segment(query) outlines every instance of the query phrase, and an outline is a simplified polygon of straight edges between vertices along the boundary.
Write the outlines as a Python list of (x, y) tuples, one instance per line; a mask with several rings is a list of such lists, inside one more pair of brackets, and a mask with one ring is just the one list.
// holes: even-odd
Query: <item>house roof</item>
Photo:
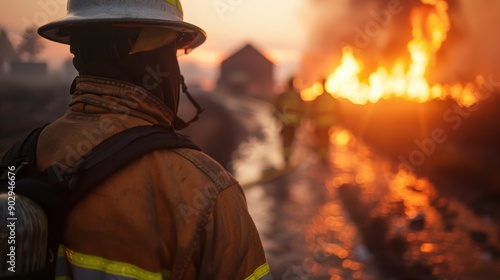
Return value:
[(246, 55), (249, 53), (254, 53), (259, 56), (263, 58), (269, 62), (269, 63), (274, 65), (273, 61), (272, 61), (264, 55), (250, 43), (248, 43), (240, 49), (229, 56), (225, 59), (223, 60), (221, 64), (232, 59), (241, 55)]

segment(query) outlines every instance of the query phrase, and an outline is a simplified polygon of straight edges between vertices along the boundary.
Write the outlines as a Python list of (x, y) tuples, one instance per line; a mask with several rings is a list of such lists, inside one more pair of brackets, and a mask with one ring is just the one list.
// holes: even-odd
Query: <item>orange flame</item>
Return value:
[[(344, 47), (341, 63), (327, 78), (325, 85), (325, 90), (337, 98), (345, 98), (356, 104), (374, 103), (382, 99), (387, 99), (393, 97), (401, 97), (411, 101), (424, 102), (433, 99), (453, 98), (460, 106), (471, 106), (477, 102), (474, 92), (475, 85), (471, 83), (466, 85), (458, 84), (451, 86), (437, 84), (431, 86), (425, 77), (426, 71), (433, 63), (436, 54), (445, 40), (450, 27), (450, 20), (448, 14), (448, 4), (443, 0), (421, 0), (421, 2), (432, 6), (431, 11), (415, 10), (412, 15), (411, 22), (413, 39), (408, 43), (407, 48), (411, 58), (408, 67), (402, 62), (397, 62), (390, 71), (384, 67), (380, 67), (374, 72), (369, 75), (368, 81), (361, 81), (359, 77), (363, 67), (361, 63), (354, 56), (352, 48)], [(310, 88), (302, 89), (301, 96), (306, 101), (314, 100), (322, 91), (321, 85), (317, 83)]]

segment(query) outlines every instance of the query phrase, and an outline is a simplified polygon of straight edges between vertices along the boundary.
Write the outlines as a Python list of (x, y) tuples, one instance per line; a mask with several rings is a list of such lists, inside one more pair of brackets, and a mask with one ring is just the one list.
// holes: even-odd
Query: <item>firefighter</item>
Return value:
[[(190, 149), (154, 150), (131, 163), (109, 177), (70, 211), (57, 259), (57, 277), (79, 280), (84, 279), (270, 279), (269, 269), (257, 230), (248, 212), (243, 191), (235, 179), (224, 169), (204, 153)], [(68, 0), (68, 13), (65, 17), (40, 27), (38, 31), (41, 36), (53, 41), (70, 45), (74, 65), (79, 73), (71, 87), (72, 98), (67, 113), (43, 129), (38, 142), (37, 163), (41, 171), (56, 162), (64, 169), (73, 164), (85, 152), (111, 136), (125, 129), (143, 125), (165, 125), (180, 129), (189, 124), (176, 116), (181, 86), (185, 87), (178, 65), (177, 53), (186, 53), (202, 44), (206, 38), (205, 32), (197, 26), (184, 22), (182, 8), (178, 0)]]
[(292, 153), (292, 145), (296, 136), (297, 130), (301, 123), (301, 120), (304, 115), (304, 103), (300, 96), (300, 94), (294, 84), (295, 78), (291, 76), (288, 81), (287, 88), (283, 93), (279, 95), (274, 104), (274, 116), (281, 122), (282, 126), (280, 132), (282, 140), (283, 154), (285, 163), (288, 164)]
[(339, 115), (339, 106), (338, 102), (331, 94), (326, 91), (326, 79), (323, 79), (322, 83), (323, 87), (322, 93), (315, 99), (311, 103), (310, 115), (314, 124), (315, 128), (314, 128), (317, 146), (317, 151), (322, 161), (327, 161), (330, 144), (330, 138), (329, 129), (337, 122)]

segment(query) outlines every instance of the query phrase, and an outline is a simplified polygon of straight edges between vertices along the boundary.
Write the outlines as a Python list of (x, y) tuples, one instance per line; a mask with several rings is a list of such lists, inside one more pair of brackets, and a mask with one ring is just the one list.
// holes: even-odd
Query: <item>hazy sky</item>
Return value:
[[(306, 30), (304, 26), (304, 17), (300, 14), (306, 0), (185, 0), (181, 2), (184, 8), (185, 21), (198, 25), (208, 33), (208, 40), (200, 47), (187, 56), (183, 56), (179, 60), (184, 71), (190, 70), (197, 73), (192, 79), (201, 78), (214, 79), (218, 76), (217, 67), (222, 59), (248, 42), (252, 43), (276, 63), (276, 79), (282, 79), (296, 69), (305, 45)], [(40, 25), (64, 16), (66, 12), (66, 0), (2, 0), (0, 4), (0, 27), (7, 28), (10, 37), (14, 43), (18, 43), (23, 30), (30, 24)], [(52, 68), (56, 67), (61, 64), (64, 59), (70, 58), (69, 47), (47, 41), (45, 51), (40, 55), (40, 59), (47, 60)]]

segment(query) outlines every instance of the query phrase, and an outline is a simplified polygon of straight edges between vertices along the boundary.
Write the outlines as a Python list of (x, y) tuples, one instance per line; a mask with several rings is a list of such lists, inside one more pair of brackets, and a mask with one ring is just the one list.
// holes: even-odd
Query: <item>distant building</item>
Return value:
[(15, 50), (8, 36), (6, 31), (4, 29), (0, 28), (0, 78), (3, 78), (7, 76), (8, 72), (8, 65), (9, 61), (10, 61), (17, 58), (17, 55)]
[(29, 78), (30, 80), (37, 79), (43, 79), (47, 77), (48, 68), (46, 62), (32, 62), (14, 61), (10, 61), (10, 77), (15, 78)]
[(234, 93), (248, 94), (248, 95), (268, 100), (273, 100), (273, 90), (274, 82), (273, 78), (274, 64), (254, 47), (249, 43), (242, 48), (231, 55), (222, 62), (220, 66), (220, 74), (217, 87), (227, 89)]

